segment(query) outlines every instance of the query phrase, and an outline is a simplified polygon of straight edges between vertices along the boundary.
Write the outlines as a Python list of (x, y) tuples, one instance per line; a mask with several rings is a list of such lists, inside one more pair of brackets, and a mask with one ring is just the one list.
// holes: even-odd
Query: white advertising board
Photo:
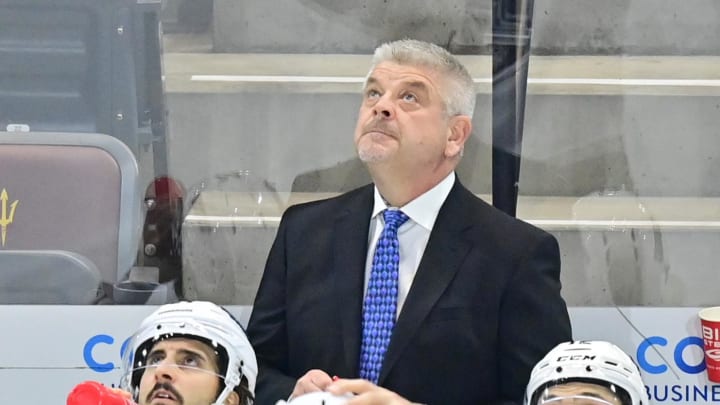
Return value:
[(569, 308), (573, 329), (573, 335), (576, 340), (607, 340), (616, 344), (632, 356), (640, 367), (649, 397), (649, 404), (705, 404), (720, 403), (720, 385), (708, 381), (706, 376), (700, 325), (697, 313), (700, 308), (658, 308), (654, 307), (586, 308), (575, 307)]
[[(121, 352), (123, 343), (144, 317), (156, 307), (148, 306), (41, 306), (8, 305), (0, 307), (0, 322), (3, 332), (0, 344), (0, 404), (25, 404), (64, 405), (68, 394), (77, 383), (92, 379), (112, 386), (119, 381)], [(706, 378), (697, 308), (652, 308), (648, 307), (602, 308), (572, 307), (570, 311), (575, 339), (598, 339), (612, 341), (630, 354), (641, 367), (651, 404), (657, 405), (669, 403), (690, 405), (720, 403), (720, 384), (711, 384)], [(251, 308), (244, 306), (232, 306), (227, 308), (246, 324)]]

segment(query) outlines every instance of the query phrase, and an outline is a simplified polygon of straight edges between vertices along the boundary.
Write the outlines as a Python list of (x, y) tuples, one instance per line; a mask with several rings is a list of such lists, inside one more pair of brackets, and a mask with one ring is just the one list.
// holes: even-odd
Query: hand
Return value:
[(378, 386), (364, 379), (340, 379), (327, 386), (326, 391), (333, 393), (335, 395), (342, 395), (348, 393), (353, 393), (357, 395), (348, 401), (346, 405), (411, 405), (412, 403), (394, 392)]
[(309, 371), (297, 381), (290, 398), (294, 398), (306, 393), (318, 391), (324, 391), (328, 385), (332, 384), (332, 378), (322, 370), (314, 369)]

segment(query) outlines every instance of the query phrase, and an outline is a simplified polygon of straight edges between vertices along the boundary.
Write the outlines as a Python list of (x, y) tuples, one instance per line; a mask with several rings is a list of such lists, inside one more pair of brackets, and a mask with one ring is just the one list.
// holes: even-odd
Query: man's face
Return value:
[(550, 405), (623, 405), (617, 396), (606, 387), (589, 383), (572, 382), (555, 386), (549, 388), (547, 392), (537, 403), (539, 405), (545, 404)]
[(444, 160), (446, 155), (459, 153), (448, 141), (453, 119), (447, 117), (441, 91), (442, 85), (440, 76), (431, 70), (388, 62), (382, 62), (372, 71), (365, 88), (354, 136), (355, 143), (360, 159), (370, 165), (376, 164), (385, 165), (392, 169), (421, 174), (429, 168), (435, 168)]
[(143, 373), (140, 383), (139, 405), (208, 405), (214, 402), (218, 392), (219, 384), (217, 360), (215, 352), (207, 345), (196, 340), (183, 338), (175, 338), (162, 341), (153, 346), (147, 358), (147, 367)]

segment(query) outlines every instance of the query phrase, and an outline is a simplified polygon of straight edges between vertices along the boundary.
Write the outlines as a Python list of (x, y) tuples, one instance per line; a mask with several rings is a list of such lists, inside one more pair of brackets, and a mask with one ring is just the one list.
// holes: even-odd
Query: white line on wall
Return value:
[[(589, 85), (612, 86), (668, 86), (691, 87), (720, 87), (720, 79), (611, 79), (589, 78), (528, 78), (528, 84), (565, 85)], [(364, 83), (365, 77), (335, 76), (311, 76), (289, 75), (191, 75), (191, 81), (206, 82), (248, 82), (271, 83)], [(487, 78), (474, 78), (474, 83), (491, 83), (493, 79)]]

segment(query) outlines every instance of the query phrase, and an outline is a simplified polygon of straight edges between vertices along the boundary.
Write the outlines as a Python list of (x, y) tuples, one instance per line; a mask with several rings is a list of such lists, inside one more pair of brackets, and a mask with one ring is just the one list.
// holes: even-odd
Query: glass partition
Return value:
[(558, 237), (563, 255), (563, 293), (570, 305), (673, 306), (701, 306), (717, 304), (717, 294), (707, 282), (715, 278), (720, 219), (718, 182), (720, 145), (717, 128), (720, 123), (720, 78), (716, 18), (720, 10), (715, 3), (698, 1), (682, 4), (636, 0), (611, 4), (588, 1), (536, 2), (521, 174), (519, 215), (553, 232)]
[[(85, 69), (87, 77), (71, 82), (79, 86), (77, 102), (102, 116), (96, 121), (82, 115), (89, 132), (125, 131), (119, 137), (135, 155), (138, 167), (137, 201), (143, 201), (130, 268), (120, 270), (118, 279), (104, 279), (104, 289), (92, 303), (155, 304), (184, 298), (209, 300), (224, 304), (251, 305), (282, 213), (290, 204), (330, 197), (372, 181), (355, 153), (352, 138), (363, 83), (373, 49), (382, 42), (409, 37), (438, 43), (459, 56), (474, 76), (477, 99), (472, 134), (457, 172), (460, 181), (487, 201), (492, 201), (492, 1), (421, 1), (408, 8), (406, 2), (304, 1), (169, 0), (165, 2), (125, 1), (118, 12), (134, 24), (135, 30), (110, 18), (90, 23), (88, 14), (82, 14), (83, 30), (71, 30), (60, 45), (89, 43), (88, 49), (102, 57), (102, 69), (74, 63), (72, 73)], [(714, 264), (718, 262), (720, 174), (720, 48), (718, 44), (720, 5), (708, 0), (691, 0), (681, 3), (644, 0), (617, 2), (535, 0), (519, 187), (518, 216), (557, 235), (563, 257), (563, 294), (570, 306), (640, 305), (663, 306), (700, 306), (717, 302), (716, 291), (705, 281), (714, 279)], [(132, 32), (144, 52), (134, 52), (136, 64), (124, 67), (136, 76), (113, 77), (120, 89), (134, 77), (136, 102), (124, 110), (106, 101), (114, 91), (92, 87), (103, 81), (102, 70), (112, 75), (112, 55), (87, 38), (95, 24), (108, 23), (115, 41)], [(34, 131), (34, 125), (3, 116), (4, 131)], [(154, 3), (160, 24), (132, 7)], [(12, 246), (13, 224), (3, 229), (3, 246)], [(19, 24), (0, 24), (0, 34), (9, 38)], [(29, 61), (0, 82), (9, 83), (31, 65)], [(5, 84), (1, 96), (27, 94)], [(25, 209), (22, 198), (14, 213), (18, 224)], [(19, 199), (9, 189), (8, 205)], [(40, 34), (37, 47), (49, 40)], [(83, 130), (63, 122), (64, 129)], [(88, 245), (94, 245), (93, 235), (86, 235)], [(135, 133), (128, 135), (128, 118)]]
[(169, 116), (169, 162), (172, 175), (187, 185), (193, 199), (182, 226), (183, 264), (182, 292), (186, 297), (210, 299), (218, 302), (251, 305), (282, 213), (291, 204), (325, 198), (371, 183), (370, 177), (355, 152), (352, 138), (364, 81), (374, 48), (383, 42), (408, 37), (432, 41), (450, 47), (467, 65), (476, 81), (478, 104), (473, 122), (475, 129), (457, 174), (474, 191), (488, 196), (491, 190), (491, 142), (490, 95), (492, 68), (490, 53), (491, 2), (468, 3), (454, 0), (441, 7), (432, 2), (418, 3), (409, 14), (406, 6), (389, 2), (368, 4), (349, 2), (318, 4), (291, 2), (279, 7), (263, 2), (214, 1), (213, 30), (207, 34), (205, 48), (182, 43), (188, 34), (165, 34), (164, 63)]

